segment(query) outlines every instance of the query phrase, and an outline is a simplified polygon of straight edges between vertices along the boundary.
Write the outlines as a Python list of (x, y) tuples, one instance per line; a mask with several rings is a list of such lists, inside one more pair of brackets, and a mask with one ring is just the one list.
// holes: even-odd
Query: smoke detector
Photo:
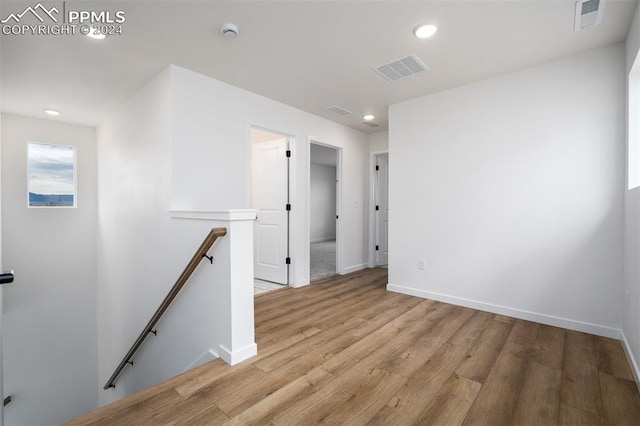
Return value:
[(239, 33), (239, 29), (237, 25), (232, 23), (225, 23), (221, 25), (220, 32), (223, 37), (228, 38), (235, 38), (237, 37)]

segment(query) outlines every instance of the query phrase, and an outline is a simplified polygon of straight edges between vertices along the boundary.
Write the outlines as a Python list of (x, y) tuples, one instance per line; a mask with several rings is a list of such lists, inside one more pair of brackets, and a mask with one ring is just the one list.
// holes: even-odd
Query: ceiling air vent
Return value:
[(417, 74), (429, 70), (415, 55), (410, 55), (386, 64), (381, 65), (375, 68), (376, 71), (386, 79), (390, 81), (395, 81), (405, 77)]
[(379, 127), (379, 125), (371, 121), (364, 121), (360, 123), (368, 127), (375, 128)]
[(578, 0), (576, 3), (574, 30), (576, 31), (600, 24), (603, 14), (605, 0)]
[(353, 113), (339, 106), (335, 105), (334, 105), (327, 108), (326, 109), (331, 112), (337, 115), (341, 116), (345, 116)]

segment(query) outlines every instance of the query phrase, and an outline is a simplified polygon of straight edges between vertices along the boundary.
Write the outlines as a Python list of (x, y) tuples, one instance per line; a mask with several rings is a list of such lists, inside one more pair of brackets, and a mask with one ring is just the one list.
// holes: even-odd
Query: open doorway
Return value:
[(251, 153), (251, 207), (257, 211), (257, 218), (254, 224), (254, 291), (258, 294), (288, 286), (289, 282), (289, 221), (290, 204), (289, 197), (289, 175), (290, 141), (288, 136), (258, 128), (250, 127)]
[(333, 147), (311, 142), (310, 147), (310, 185), (309, 189), (310, 251), (310, 278), (311, 282), (334, 275), (339, 271), (338, 258), (339, 184), (339, 150)]

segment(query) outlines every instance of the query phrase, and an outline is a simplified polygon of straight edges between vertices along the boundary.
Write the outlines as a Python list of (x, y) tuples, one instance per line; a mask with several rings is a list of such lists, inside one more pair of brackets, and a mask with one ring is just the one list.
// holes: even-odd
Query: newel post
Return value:
[(255, 342), (254, 309), (253, 229), (256, 216), (255, 210), (230, 210), (225, 244), (229, 244), (229, 287), (226, 295), (229, 308), (228, 312), (230, 325), (228, 337), (220, 345), (220, 357), (230, 365), (234, 365), (256, 355), (258, 350)]

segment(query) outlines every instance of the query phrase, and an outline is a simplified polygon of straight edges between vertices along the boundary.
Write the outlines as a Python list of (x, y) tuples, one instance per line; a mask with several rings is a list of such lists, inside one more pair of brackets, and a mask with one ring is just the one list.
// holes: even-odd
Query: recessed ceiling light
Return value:
[(413, 32), (416, 37), (424, 39), (424, 38), (428, 38), (432, 36), (436, 33), (437, 29), (438, 28), (434, 25), (428, 24), (420, 24), (414, 28)]
[(365, 121), (370, 121), (374, 119), (375, 117), (374, 115), (368, 114), (369, 115), (364, 115), (363, 118)]
[(106, 38), (106, 35), (101, 33), (96, 33), (96, 29), (95, 27), (91, 27), (90, 31), (86, 34), (89, 37), (100, 40)]
[(57, 116), (61, 114), (60, 111), (55, 110), (51, 109), (45, 109), (44, 112), (49, 115), (53, 116)]

